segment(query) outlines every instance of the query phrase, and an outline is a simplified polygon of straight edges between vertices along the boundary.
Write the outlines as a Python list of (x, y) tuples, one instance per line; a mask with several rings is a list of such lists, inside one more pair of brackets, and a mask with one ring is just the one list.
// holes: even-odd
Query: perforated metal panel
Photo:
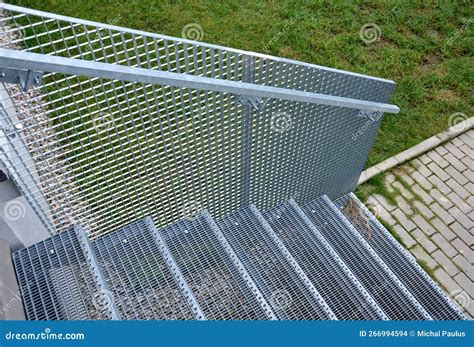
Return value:
[(29, 320), (68, 320), (111, 319), (107, 312), (108, 300), (104, 295), (83, 250), (75, 230), (72, 228), (60, 234), (31, 246), (15, 252), (12, 256), (28, 321)]
[[(217, 218), (252, 203), (264, 209), (290, 197), (304, 203), (324, 193), (335, 198), (354, 189), (381, 120), (381, 112), (371, 112), (372, 119), (358, 109), (284, 100), (280, 98), (258, 100), (256, 108), (247, 102), (245, 91), (238, 95), (150, 83), (82, 76), (70, 73), (44, 73), (43, 85), (27, 92), (9, 84), (0, 99), (11, 100), (1, 121), (16, 140), (7, 139), (14, 150), (7, 153), (6, 166), (49, 231), (53, 234), (80, 222), (93, 238), (151, 214), (160, 229), (183, 218), (189, 209), (207, 209)], [(278, 58), (96, 23), (0, 4), (2, 9), (0, 47), (75, 59), (142, 68), (152, 71), (163, 71), (229, 81), (284, 88), (289, 96), (297, 90), (364, 101), (386, 102), (395, 84), (390, 81)], [(28, 158), (18, 153), (29, 152)]]
[(191, 221), (186, 220), (175, 224), (161, 231), (161, 235), (205, 315), (208, 319), (223, 320), (236, 320), (271, 319), (272, 313), (265, 309), (268, 305), (262, 301), (263, 299), (258, 300), (256, 294), (240, 270), (219, 240), (214, 224), (210, 222), (210, 216), (204, 212)]
[(180, 281), (175, 269), (168, 263), (163, 250), (160, 246), (159, 241), (155, 239), (153, 225), (150, 219), (144, 219), (131, 224), (97, 239), (92, 243), (93, 250), (96, 255), (110, 289), (110, 295), (124, 319), (135, 320), (139, 319), (170, 320), (178, 320), (205, 319), (200, 314), (192, 294), (188, 292), (186, 286)]
[(254, 206), (233, 213), (217, 223), (234, 250), (245, 266), (267, 300), (272, 306), (278, 317), (283, 320), (324, 319), (337, 319), (327, 304), (307, 278), (302, 273), (301, 269), (297, 269), (290, 259), (291, 255), (285, 254), (277, 237)]
[(359, 232), (371, 246), (423, 306), (434, 319), (441, 320), (447, 320), (466, 319), (461, 310), (450, 300), (442, 290), (418, 264), (416, 260), (385, 228), (376, 218), (360, 201), (354, 194), (351, 193), (338, 199), (334, 202)]
[(325, 195), (304, 206), (303, 209), (308, 217), (315, 225), (369, 292), (390, 319), (396, 320), (431, 319), (429, 315), (381, 259), (352, 226), (333, 203)]
[(337, 254), (316, 228), (307, 218), (298, 206), (293, 202), (281, 204), (264, 213), (264, 217), (300, 265), (321, 295), (325, 300), (339, 319), (354, 320), (387, 319), (386, 315)]
[[(252, 147), (250, 151), (250, 199), (259, 209), (264, 210), (290, 198), (294, 198), (299, 203), (304, 204), (324, 194), (334, 198), (339, 197), (342, 192), (348, 192), (354, 189), (364, 165), (381, 119), (369, 126), (362, 136), (354, 137), (355, 132), (363, 126), (367, 119), (361, 120), (356, 110), (290, 102), (286, 102), (282, 109), (275, 108), (272, 100), (267, 103), (268, 109), (262, 110), (258, 115), (252, 114)], [(271, 126), (270, 121), (276, 112), (283, 112), (291, 118), (291, 127), (281, 133), (270, 130)], [(336, 138), (338, 143), (331, 143)]]

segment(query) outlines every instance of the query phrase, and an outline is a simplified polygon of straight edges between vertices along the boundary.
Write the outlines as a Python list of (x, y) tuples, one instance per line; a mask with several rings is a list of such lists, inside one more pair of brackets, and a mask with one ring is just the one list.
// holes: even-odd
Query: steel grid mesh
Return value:
[[(302, 205), (324, 194), (333, 197), (339, 197), (342, 192), (352, 191), (357, 183), (376, 134), (380, 121), (373, 122), (361, 137), (354, 138), (354, 132), (361, 128), (367, 120), (357, 117), (357, 110), (319, 105), (287, 102), (279, 109), (280, 102), (271, 100), (267, 103), (267, 107), (258, 114), (252, 114), (252, 144), (249, 155), (251, 164), (249, 177), (250, 202), (255, 202), (258, 208), (264, 210), (273, 206), (282, 201), (292, 198)], [(282, 132), (272, 130), (271, 118), (277, 113), (282, 120), (291, 119), (291, 125)], [(333, 142), (337, 138), (337, 143)]]
[(245, 208), (231, 214), (218, 222), (221, 230), (267, 300), (272, 306), (279, 319), (290, 320), (335, 319), (331, 311), (329, 314), (325, 308), (327, 304), (312, 292), (292, 266), (290, 262), (269, 234), (269, 228), (262, 224), (263, 218), (259, 219), (256, 210)]
[(461, 310), (451, 301), (441, 289), (418, 264), (411, 254), (405, 249), (398, 242), (383, 226), (375, 217), (360, 201), (353, 193), (344, 196), (338, 199), (334, 202), (340, 209), (344, 215), (348, 218), (358, 231), (404, 284), (434, 319), (441, 320), (449, 320), (466, 319)]
[[(26, 93), (10, 84), (1, 98), (14, 100), (7, 109), (4, 126), (17, 138), (15, 146), (28, 151), (32, 157), (26, 159), (16, 151), (7, 165), (24, 193), (52, 234), (80, 222), (93, 238), (149, 215), (162, 227), (182, 219), (189, 210), (207, 209), (217, 218), (253, 202), (260, 208), (267, 208), (289, 197), (306, 202), (324, 193), (335, 199), (355, 187), (381, 119), (369, 122), (354, 109), (276, 100), (262, 100), (257, 109), (239, 102), (237, 95), (56, 73), (48, 73), (43, 76), (44, 85)], [(294, 89), (386, 103), (393, 88), (393, 82), (293, 61), (48, 14), (2, 4), (3, 12), (0, 46), (37, 53), (243, 82)], [(290, 117), (292, 126), (282, 134), (278, 116)], [(354, 137), (360, 128), (365, 131)], [(21, 165), (14, 165), (15, 158)]]
[(350, 320), (365, 320), (386, 318), (384, 313), (335, 252), (332, 248), (323, 238), (317, 229), (310, 227), (294, 205), (283, 203), (269, 210), (263, 214), (270, 225), (305, 272), (308, 277), (339, 319)]
[(321, 197), (304, 206), (303, 209), (309, 218), (319, 230), (356, 276), (391, 320), (418, 320), (429, 319), (430, 317), (386, 265), (366, 243), (363, 238), (359, 238), (357, 232), (351, 230), (351, 225), (327, 197)]
[(195, 319), (195, 315), (166, 261), (159, 246), (153, 236), (153, 231), (145, 220), (140, 220), (94, 240), (92, 246), (111, 292), (111, 296), (124, 319), (133, 320), (143, 319), (154, 320), (188, 320)]
[(264, 320), (269, 318), (255, 294), (250, 288), (247, 281), (243, 276), (220, 241), (210, 221), (208, 213), (202, 213), (192, 220), (186, 220), (176, 223), (160, 232), (163, 239), (207, 319), (218, 320)]
[(15, 252), (12, 256), (28, 321), (29, 320), (70, 320), (109, 319), (104, 304), (104, 298), (95, 279), (73, 227), (67, 231), (31, 246)]

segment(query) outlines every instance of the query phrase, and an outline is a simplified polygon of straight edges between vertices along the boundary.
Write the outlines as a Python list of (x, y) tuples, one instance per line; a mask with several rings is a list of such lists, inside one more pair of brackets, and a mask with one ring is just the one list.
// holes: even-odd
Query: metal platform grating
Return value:
[(114, 301), (123, 318), (131, 320), (188, 320), (196, 318), (193, 308), (187, 299), (185, 293), (173, 274), (153, 234), (153, 226), (148, 219), (143, 219), (101, 237), (92, 242), (92, 246), (111, 292), (109, 293)]
[(278, 236), (296, 260), (336, 315), (338, 319), (353, 320), (387, 319), (386, 316), (370, 295), (355, 277), (332, 248), (294, 202), (281, 204), (267, 211), (263, 215)]
[(181, 221), (159, 232), (162, 237), (207, 319), (218, 320), (264, 320), (270, 318), (255, 294), (219, 240), (214, 229), (214, 225), (210, 222), (210, 216), (204, 212), (191, 221), (187, 220)]
[(218, 225), (236, 253), (249, 272), (257, 285), (280, 319), (287, 320), (335, 319), (334, 314), (327, 310), (327, 305), (322, 298), (312, 292), (295, 270), (288, 259), (270, 235), (271, 229), (262, 217), (254, 207), (249, 207), (238, 211), (218, 221)]
[(99, 286), (84, 253), (77, 235), (75, 229), (71, 229), (31, 246), (15, 252), (12, 256), (28, 321), (29, 320), (93, 320), (110, 318), (104, 306), (104, 299)]
[(464, 314), (418, 264), (416, 260), (386, 229), (352, 192), (338, 199), (334, 202), (359, 232), (397, 276), (423, 306), (434, 319), (441, 320), (450, 320), (465, 319)]
[(429, 319), (430, 317), (390, 270), (377, 255), (328, 198), (324, 196), (304, 206), (303, 209), (309, 218), (319, 230), (356, 276), (391, 320), (418, 320)]

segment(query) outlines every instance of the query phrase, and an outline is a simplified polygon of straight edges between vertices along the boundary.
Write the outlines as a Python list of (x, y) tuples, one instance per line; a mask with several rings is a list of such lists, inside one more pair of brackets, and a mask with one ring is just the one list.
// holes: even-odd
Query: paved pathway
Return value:
[(454, 298), (470, 317), (474, 317), (474, 247), (473, 243), (474, 223), (474, 130), (469, 131), (405, 164), (400, 166), (385, 174), (385, 181), (388, 192), (387, 196), (375, 195), (370, 197), (367, 203), (375, 214), (390, 226), (412, 253), (429, 271), (450, 296)]

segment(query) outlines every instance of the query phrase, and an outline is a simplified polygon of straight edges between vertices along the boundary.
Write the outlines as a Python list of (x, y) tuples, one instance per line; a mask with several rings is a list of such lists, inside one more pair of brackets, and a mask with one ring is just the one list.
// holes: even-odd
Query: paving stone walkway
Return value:
[(474, 318), (474, 236), (474, 129), (467, 132), (403, 165), (396, 168), (385, 174), (384, 179), (387, 194), (370, 196), (367, 203), (377, 217), (387, 224), (390, 228), (449, 295), (454, 298), (470, 317)]

